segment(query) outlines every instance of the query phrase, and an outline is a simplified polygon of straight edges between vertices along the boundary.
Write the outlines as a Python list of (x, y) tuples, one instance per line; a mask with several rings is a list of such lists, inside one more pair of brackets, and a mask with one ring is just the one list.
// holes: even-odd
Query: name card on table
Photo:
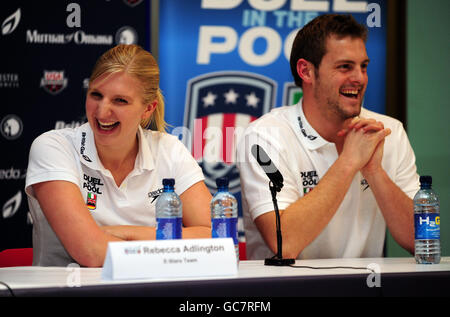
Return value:
[(129, 279), (158, 278), (183, 277), (224, 276), (237, 274), (237, 260), (232, 238), (215, 238), (213, 239), (188, 239), (168, 240), (109, 242), (105, 260), (102, 271), (102, 280)]

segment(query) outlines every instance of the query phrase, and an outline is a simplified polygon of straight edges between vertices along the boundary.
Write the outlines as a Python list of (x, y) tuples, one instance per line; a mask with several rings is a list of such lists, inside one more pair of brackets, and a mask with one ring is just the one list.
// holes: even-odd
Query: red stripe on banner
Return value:
[(223, 125), (222, 130), (223, 134), (222, 139), (222, 157), (223, 161), (227, 164), (232, 164), (234, 160), (233, 161), (233, 156), (234, 150), (233, 152), (234, 140), (234, 132), (236, 117), (236, 113), (223, 113)]
[(198, 161), (202, 160), (203, 154), (203, 153), (206, 141), (204, 137), (204, 132), (207, 127), (207, 117), (201, 117), (203, 118), (198, 118), (194, 120), (194, 124), (192, 152), (193, 157)]
[(204, 152), (207, 141), (205, 137), (205, 132), (208, 127), (208, 116), (204, 116), (206, 117), (202, 117), (202, 129), (201, 139), (202, 141), (201, 156), (203, 159), (204, 153)]

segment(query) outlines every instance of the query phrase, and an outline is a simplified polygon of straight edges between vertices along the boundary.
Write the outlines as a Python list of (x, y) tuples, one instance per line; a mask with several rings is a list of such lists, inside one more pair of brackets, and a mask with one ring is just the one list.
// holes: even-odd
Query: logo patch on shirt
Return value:
[(313, 187), (304, 187), (303, 190), (304, 195), (305, 195), (311, 191), (312, 191)]
[(308, 138), (310, 140), (314, 140), (318, 137), (316, 136), (314, 136), (307, 133), (303, 126), (303, 123), (301, 118), (300, 116), (296, 119), (298, 119), (299, 127), (304, 137)]
[(85, 174), (83, 176), (84, 181), (83, 184), (83, 189), (84, 187), (87, 191), (92, 192), (98, 194), (102, 194), (100, 186), (101, 186), (105, 185), (102, 183), (100, 178), (96, 178)]
[(316, 171), (314, 170), (310, 171), (301, 172), (302, 183), (303, 189), (303, 193), (306, 194), (308, 193), (318, 184), (319, 178)]
[(360, 184), (361, 186), (362, 191), (364, 191), (368, 188), (370, 187), (366, 179), (362, 179)]
[(92, 161), (87, 155), (82, 155), (83, 159), (89, 162), (93, 162)]
[(155, 191), (151, 191), (148, 193), (148, 197), (152, 199), (150, 203), (153, 204), (157, 199), (163, 191), (163, 188), (161, 188)]
[(84, 154), (86, 147), (85, 149), (86, 143), (86, 132), (82, 132), (82, 135), (80, 147), (80, 154), (82, 155), (83, 159), (89, 162), (93, 162), (92, 161), (88, 156)]
[(96, 209), (97, 195), (93, 193), (89, 192), (88, 191), (87, 196), (86, 205), (89, 210), (94, 210)]

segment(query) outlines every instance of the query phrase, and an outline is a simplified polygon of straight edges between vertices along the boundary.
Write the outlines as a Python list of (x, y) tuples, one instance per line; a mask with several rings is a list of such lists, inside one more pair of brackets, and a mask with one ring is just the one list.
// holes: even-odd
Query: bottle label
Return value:
[(415, 239), (417, 240), (440, 239), (440, 218), (439, 214), (435, 213), (425, 213), (421, 214), (415, 214)]
[(212, 221), (212, 238), (232, 238), (235, 245), (238, 244), (237, 217), (232, 217), (234, 218), (213, 218)]
[(176, 218), (157, 218), (157, 226), (156, 239), (158, 240), (177, 239), (181, 239), (182, 237), (182, 220), (181, 216)]

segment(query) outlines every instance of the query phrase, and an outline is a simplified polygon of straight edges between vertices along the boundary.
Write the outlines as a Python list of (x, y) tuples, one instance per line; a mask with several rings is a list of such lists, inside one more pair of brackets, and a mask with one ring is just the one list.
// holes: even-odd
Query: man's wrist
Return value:
[(347, 158), (344, 156), (339, 156), (336, 162), (338, 165), (339, 163), (339, 168), (345, 176), (346, 175), (351, 175), (352, 177), (359, 171), (359, 167), (355, 164), (349, 159), (345, 159)]
[(385, 176), (386, 178), (387, 174), (384, 169), (380, 166), (379, 168), (375, 169), (368, 170), (362, 169), (361, 172), (363, 176), (367, 181), (370, 185), (372, 182), (372, 184), (379, 180), (382, 180)]

